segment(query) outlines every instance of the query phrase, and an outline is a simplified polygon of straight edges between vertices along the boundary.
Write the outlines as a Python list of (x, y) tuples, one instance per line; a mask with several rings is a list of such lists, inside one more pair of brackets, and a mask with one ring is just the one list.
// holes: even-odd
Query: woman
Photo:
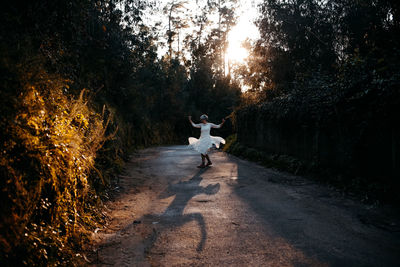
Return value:
[[(211, 128), (220, 128), (224, 123), (226, 119), (222, 119), (222, 123), (218, 125), (208, 122), (208, 116), (204, 114), (200, 116), (201, 123), (197, 124), (193, 123), (190, 115), (189, 120), (193, 127), (197, 128), (201, 128), (201, 134), (199, 139), (194, 138), (189, 136), (189, 142), (190, 146), (200, 153), (201, 153), (202, 163), (197, 167), (202, 168), (212, 165), (212, 163), (207, 153), (210, 148), (214, 145), (218, 148), (220, 143), (225, 144), (225, 140), (221, 137), (211, 136), (210, 133)], [(207, 159), (207, 164), (205, 164), (205, 159)]]

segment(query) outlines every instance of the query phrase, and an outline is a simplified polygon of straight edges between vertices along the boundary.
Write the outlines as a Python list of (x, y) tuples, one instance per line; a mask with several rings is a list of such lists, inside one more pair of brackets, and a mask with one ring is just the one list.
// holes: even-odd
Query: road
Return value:
[(272, 170), (218, 151), (211, 154), (214, 166), (204, 169), (196, 168), (200, 159), (199, 155), (185, 146), (172, 146), (144, 149), (134, 154), (120, 178), (118, 191), (113, 199), (106, 203), (109, 222), (102, 228), (93, 232), (94, 254), (91, 260), (93, 266), (400, 266), (400, 236), (398, 216), (390, 209), (365, 205), (325, 185), (321, 185), (304, 178)]

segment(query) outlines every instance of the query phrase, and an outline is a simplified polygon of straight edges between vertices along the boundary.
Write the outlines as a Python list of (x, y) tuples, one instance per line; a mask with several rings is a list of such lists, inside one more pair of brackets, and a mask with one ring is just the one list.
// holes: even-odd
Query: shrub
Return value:
[(229, 136), (226, 138), (226, 143), (223, 148), (223, 151), (228, 152), (236, 142), (237, 140), (237, 136), (238, 135), (234, 134)]
[(105, 131), (107, 124), (102, 115), (95, 112), (88, 105), (84, 98), (84, 91), (76, 98), (72, 98), (67, 94), (70, 82), (57, 75), (52, 75), (40, 70), (34, 73), (28, 70), (22, 72), (18, 78), (20, 89), (14, 103), (15, 114), (1, 121), (2, 132), (0, 161), (1, 187), (1, 215), (0, 236), (1, 262), (18, 265), (54, 265), (67, 264), (75, 254), (74, 247), (84, 243), (87, 229), (95, 224), (97, 204), (100, 200), (91, 184), (89, 174), (94, 168), (96, 153), (105, 141)]

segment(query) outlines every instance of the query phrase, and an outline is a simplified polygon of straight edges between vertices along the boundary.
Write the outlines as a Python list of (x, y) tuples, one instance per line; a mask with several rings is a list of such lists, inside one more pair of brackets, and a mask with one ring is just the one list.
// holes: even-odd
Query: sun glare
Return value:
[(229, 41), (229, 45), (226, 53), (227, 57), (228, 60), (232, 63), (243, 63), (244, 61), (248, 56), (248, 54), (249, 54), (247, 49), (241, 46), (241, 42), (233, 42)]
[[(253, 20), (256, 14), (256, 11), (251, 9), (245, 9), (240, 13), (240, 17), (238, 23), (229, 31), (228, 36), (228, 47), (226, 51), (226, 58), (229, 64), (243, 64), (249, 55), (249, 50), (242, 46), (246, 39), (254, 39), (258, 37), (259, 33), (257, 27), (254, 25)], [(246, 6), (245, 4), (242, 8)]]
[(229, 62), (234, 63), (243, 63), (246, 58), (247, 58), (248, 54), (248, 50), (242, 46), (243, 41), (248, 37), (246, 30), (241, 23), (239, 23), (229, 32), (228, 37), (228, 47), (226, 53), (227, 58)]

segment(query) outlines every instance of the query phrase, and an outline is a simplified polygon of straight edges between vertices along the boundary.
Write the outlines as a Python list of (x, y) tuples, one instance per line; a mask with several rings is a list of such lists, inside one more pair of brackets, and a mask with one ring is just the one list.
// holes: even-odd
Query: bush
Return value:
[(70, 82), (57, 75), (50, 75), (42, 70), (25, 70), (20, 72), (19, 80), (20, 86), (19, 95), (14, 102), (15, 115), (1, 121), (2, 137), (0, 161), (1, 185), (1, 205), (0, 248), (3, 253), (0, 260), (3, 264), (26, 265), (53, 265), (68, 264), (75, 254), (74, 249), (78, 247), (85, 241), (87, 230), (96, 223), (97, 205), (100, 201), (93, 187), (89, 173), (94, 170), (96, 154), (106, 140), (105, 133), (107, 124), (102, 115), (95, 112), (88, 105), (84, 97), (84, 91), (76, 98), (70, 98), (67, 93)]
[(250, 160), (261, 164), (266, 167), (273, 168), (280, 170), (292, 172), (296, 174), (305, 173), (310, 169), (304, 165), (306, 164), (295, 158), (285, 155), (273, 155), (257, 149), (245, 146), (238, 142), (236, 134), (230, 136), (226, 139), (226, 143), (223, 150), (236, 156)]

